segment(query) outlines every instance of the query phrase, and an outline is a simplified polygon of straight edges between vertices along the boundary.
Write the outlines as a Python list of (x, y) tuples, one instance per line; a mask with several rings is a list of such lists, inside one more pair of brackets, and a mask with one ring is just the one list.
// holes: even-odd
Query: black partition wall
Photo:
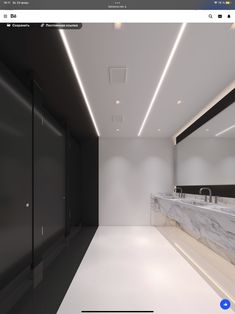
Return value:
[(0, 162), (0, 289), (15, 276), (21, 271), (31, 264), (32, 230), (32, 116), (31, 95), (7, 69), (3, 64), (0, 64)]
[[(58, 32), (53, 30), (42, 31), (39, 27), (24, 31), (0, 29), (1, 42), (0, 53), (0, 135), (1, 142), (0, 151), (0, 313), (6, 313), (19, 298), (26, 288), (36, 287), (43, 279), (46, 268), (72, 240), (71, 233), (91, 228), (89, 232), (80, 232), (87, 237), (86, 242), (88, 246), (98, 225), (98, 139), (66, 52)], [(84, 246), (77, 246), (76, 250), (85, 253)], [(27, 281), (23, 289), (21, 283)]]
[(44, 250), (57, 238), (65, 235), (66, 202), (65, 187), (66, 183), (65, 178), (65, 134), (64, 130), (58, 123), (46, 110), (43, 104), (44, 100), (42, 92), (35, 82), (34, 84), (33, 100), (34, 110), (34, 114), (33, 118), (34, 122), (34, 170), (34, 210), (33, 214), (34, 228), (34, 264), (39, 263), (43, 258)]
[(81, 202), (82, 198), (82, 171), (81, 144), (73, 137), (69, 134), (67, 134), (67, 206), (68, 210), (67, 221), (67, 233), (73, 232), (81, 226), (82, 220), (82, 206)]
[(81, 166), (82, 184), (81, 189), (82, 221), (84, 225), (89, 226), (94, 226), (98, 225), (98, 183), (99, 185), (98, 174), (99, 170), (98, 155), (99, 143), (98, 138), (90, 138), (81, 140)]

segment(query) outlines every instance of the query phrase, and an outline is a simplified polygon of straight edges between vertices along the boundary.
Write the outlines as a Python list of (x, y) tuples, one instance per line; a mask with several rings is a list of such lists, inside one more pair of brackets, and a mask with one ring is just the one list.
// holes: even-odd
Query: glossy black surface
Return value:
[(32, 28), (33, 29), (23, 29), (12, 28), (0, 29), (0, 36), (1, 40), (0, 47), (0, 58), (10, 69), (14, 73), (27, 85), (31, 80), (32, 75), (41, 87), (46, 102), (45, 107), (60, 121), (66, 124), (71, 133), (78, 138), (93, 138), (97, 136), (81, 92), (78, 85), (77, 81), (62, 41), (58, 31), (53, 29)]
[(57, 311), (70, 284), (94, 235), (96, 231), (96, 227), (87, 227), (82, 229), (72, 240), (69, 246), (64, 250), (61, 253), (45, 272), (43, 282), (35, 290), (31, 289), (19, 303), (15, 305), (10, 314), (56, 314)]
[(69, 227), (70, 229), (76, 226), (79, 226), (82, 222), (82, 206), (81, 202), (82, 198), (81, 194), (82, 182), (81, 156), (81, 148), (78, 141), (74, 138), (70, 136), (68, 140), (69, 141), (68, 146), (68, 191), (67, 195), (68, 199), (69, 221)]
[[(80, 223), (84, 226), (94, 226), (93, 231), (98, 224), (98, 139), (83, 98), (58, 32), (54, 30), (47, 31), (35, 30), (13, 30), (0, 30), (0, 59), (11, 72), (10, 79), (14, 82), (8, 96), (22, 94), (26, 96), (31, 115), (31, 104), (35, 105), (35, 114), (28, 118), (24, 108), (18, 112), (12, 109), (8, 112), (5, 102), (0, 98), (0, 111), (4, 134), (4, 123), (10, 122), (15, 136), (14, 129), (23, 128), (26, 132), (23, 142), (13, 142), (10, 135), (1, 135), (1, 152), (0, 168), (4, 175), (0, 179), (2, 196), (5, 191), (2, 186), (6, 184), (10, 191), (5, 198), (1, 196), (0, 203), (1, 207), (0, 218), (0, 284), (5, 286), (0, 292), (0, 313), (2, 313), (1, 298), (6, 291), (6, 283), (11, 285), (11, 280), (20, 274), (21, 270), (27, 265), (33, 279), (33, 274), (30, 265), (36, 266), (42, 261), (43, 265), (48, 264), (47, 252), (52, 251), (59, 238), (66, 242), (64, 237), (65, 229), (69, 225), (67, 236), (71, 228), (73, 235), (76, 228)], [(60, 266), (55, 274), (53, 268), (48, 269), (40, 286), (40, 292), (35, 306), (36, 310), (42, 313), (53, 313), (50, 306), (45, 310), (40, 305), (47, 299), (54, 309), (62, 300), (72, 278), (69, 268), (71, 264), (64, 261)], [(6, 212), (2, 210), (7, 203), (11, 206), (24, 200), (29, 200), (30, 206), (21, 210), (16, 211), (9, 216)], [(82, 258), (85, 253), (83, 243), (78, 243), (65, 253), (67, 259), (72, 261), (76, 254)], [(4, 163), (4, 153), (11, 158), (7, 162), (14, 159), (18, 169), (14, 169), (10, 163), (9, 170)], [(71, 152), (65, 146), (65, 132), (71, 135)], [(15, 286), (7, 290), (11, 301), (11, 295), (15, 295)], [(28, 301), (34, 306), (35, 295), (32, 291), (32, 298), (28, 297)], [(32, 88), (34, 79), (40, 87), (37, 91)], [(79, 264), (76, 259), (72, 265), (74, 273)], [(90, 244), (91, 236), (87, 233), (86, 247)], [(18, 202), (14, 198), (14, 193), (24, 192), (18, 195)], [(48, 282), (46, 278), (50, 278), (51, 289), (47, 289)], [(36, 313), (33, 308), (29, 306), (29, 313)], [(66, 201), (62, 198), (66, 190)], [(8, 178), (8, 170), (12, 171)], [(9, 302), (9, 306), (13, 306), (13, 302)], [(51, 292), (52, 298), (47, 298)], [(69, 272), (70, 276), (65, 275)]]
[(34, 89), (34, 244), (35, 256), (42, 255), (45, 248), (52, 238), (62, 233), (64, 234), (65, 224), (65, 135), (63, 130), (58, 124), (47, 112), (43, 106), (44, 99), (43, 98), (40, 90), (35, 84)]
[(98, 226), (99, 224), (98, 210), (99, 206), (98, 194), (99, 188), (98, 190), (99, 180), (99, 158), (98, 160), (99, 138), (95, 138), (93, 139), (88, 139), (80, 141), (81, 153), (81, 163), (82, 183), (81, 192), (82, 200), (81, 198), (82, 210), (82, 221), (83, 225), (90, 226)]
[[(235, 198), (235, 185), (209, 185), (203, 184), (205, 185), (187, 185), (189, 186), (183, 185), (176, 186), (182, 188), (182, 193), (191, 194), (199, 194), (199, 191), (201, 187), (206, 187), (210, 188), (213, 196), (217, 196), (226, 197)], [(204, 191), (203, 194), (205, 193)]]
[(1, 63), (0, 66), (0, 289), (21, 270), (31, 263), (32, 231), (32, 201), (31, 197), (32, 187), (32, 117), (31, 96), (26, 90), (11, 74)]

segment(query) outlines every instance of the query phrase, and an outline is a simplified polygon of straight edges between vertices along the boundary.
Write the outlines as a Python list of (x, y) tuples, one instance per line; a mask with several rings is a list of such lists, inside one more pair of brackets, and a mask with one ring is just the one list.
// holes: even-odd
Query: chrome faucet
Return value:
[[(199, 194), (202, 195), (202, 191), (204, 190), (210, 192), (208, 193), (209, 195), (209, 202), (212, 202), (212, 192), (210, 188), (208, 187), (202, 187), (201, 189), (200, 187)], [(205, 195), (205, 202), (207, 202), (207, 195)]]
[(175, 186), (173, 191), (177, 193), (177, 190), (181, 191), (179, 192), (178, 193), (179, 198), (182, 198), (183, 193), (183, 189), (180, 187)]

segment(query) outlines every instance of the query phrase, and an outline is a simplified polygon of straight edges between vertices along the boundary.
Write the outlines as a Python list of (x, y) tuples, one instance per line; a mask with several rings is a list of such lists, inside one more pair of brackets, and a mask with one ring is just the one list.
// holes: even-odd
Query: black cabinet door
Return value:
[(0, 288), (2, 287), (22, 269), (31, 263), (32, 245), (32, 110), (30, 93), (18, 82), (4, 66), (0, 64)]
[(34, 93), (35, 100), (34, 117), (34, 187), (34, 237), (35, 259), (42, 257), (44, 251), (51, 242), (58, 236), (64, 233), (65, 225), (65, 140), (65, 136), (63, 131), (56, 122), (41, 106), (40, 96), (39, 94), (37, 99), (37, 93)]

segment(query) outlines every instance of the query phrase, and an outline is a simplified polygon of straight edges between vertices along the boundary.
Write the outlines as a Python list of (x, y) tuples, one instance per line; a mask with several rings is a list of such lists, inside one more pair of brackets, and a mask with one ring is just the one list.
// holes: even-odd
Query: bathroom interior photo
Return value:
[(50, 314), (105, 313), (206, 314), (235, 313), (235, 25), (230, 23), (79, 23), (77, 29), (55, 29), (36, 24), (24, 29), (1, 27), (0, 32), (0, 219), (0, 314)]

